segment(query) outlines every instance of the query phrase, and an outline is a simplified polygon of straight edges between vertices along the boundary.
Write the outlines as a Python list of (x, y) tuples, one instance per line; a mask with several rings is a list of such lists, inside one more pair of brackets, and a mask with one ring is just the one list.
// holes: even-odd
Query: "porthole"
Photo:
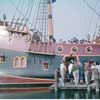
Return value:
[(71, 53), (77, 53), (78, 51), (78, 47), (74, 46), (71, 48)]
[(87, 46), (86, 49), (86, 53), (92, 53), (93, 51), (93, 50), (92, 46)]
[(57, 48), (57, 52), (63, 52), (63, 47), (62, 46), (58, 46)]

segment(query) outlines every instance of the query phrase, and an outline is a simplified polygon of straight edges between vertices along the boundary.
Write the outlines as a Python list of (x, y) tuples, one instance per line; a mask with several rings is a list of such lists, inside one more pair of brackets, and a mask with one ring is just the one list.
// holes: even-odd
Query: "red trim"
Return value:
[(54, 82), (54, 80), (48, 79), (44, 79), (40, 78), (42, 79), (38, 78), (31, 78), (21, 77), (6, 75), (8, 76), (0, 76), (0, 84), (6, 84), (4, 83), (9, 84), (53, 84)]
[(37, 92), (40, 91), (38, 92), (43, 91), (48, 91), (49, 90), (48, 87), (35, 87), (37, 88), (33, 87), (35, 88), (0, 88), (0, 92), (25, 92), (23, 91), (28, 92), (33, 92), (33, 91)]

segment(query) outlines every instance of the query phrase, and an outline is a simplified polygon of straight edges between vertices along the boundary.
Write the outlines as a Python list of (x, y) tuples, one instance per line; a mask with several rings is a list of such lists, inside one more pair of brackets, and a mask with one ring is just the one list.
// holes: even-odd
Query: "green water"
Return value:
[(89, 92), (89, 93), (85, 91), (63, 91), (55, 92), (51, 91), (45, 92), (38, 92), (40, 91), (36, 92), (31, 92), (23, 91), (25, 92), (21, 92), (9, 93), (0, 93), (0, 99), (99, 99), (100, 97), (100, 92), (96, 93), (95, 91)]

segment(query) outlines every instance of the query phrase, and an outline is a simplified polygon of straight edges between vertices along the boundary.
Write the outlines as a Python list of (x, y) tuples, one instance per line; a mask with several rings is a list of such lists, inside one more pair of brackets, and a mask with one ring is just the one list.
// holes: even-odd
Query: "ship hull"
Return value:
[(48, 79), (34, 78), (29, 78), (16, 76), (8, 75), (4, 75), (0, 76), (0, 92), (16, 92), (21, 91), (19, 92), (26, 91), (39, 91), (43, 90), (41, 91), (48, 90), (48, 87), (53, 84), (54, 84), (54, 80), (52, 79)]
[[(1, 63), (0, 64), (0, 74), (3, 75), (21, 76), (26, 77), (36, 77), (41, 78), (39, 77), (44, 78), (54, 78), (54, 73), (57, 68), (59, 68), (60, 63), (61, 63), (64, 56), (60, 55), (46, 55), (36, 54), (30, 53), (19, 51), (12, 50), (8, 49), (0, 49), (0, 52), (3, 52), (5, 57), (5, 62)], [(24, 68), (19, 67), (15, 68), (14, 65), (14, 58), (17, 57), (26, 57), (27, 59), (26, 67)], [(85, 56), (81, 55), (79, 57), (82, 63), (84, 63), (85, 60), (92, 61), (100, 62), (100, 58), (99, 54), (98, 56), (92, 56), (94, 55), (89, 56)], [(46, 69), (43, 69), (43, 63), (44, 61), (48, 62), (48, 69), (44, 70)]]

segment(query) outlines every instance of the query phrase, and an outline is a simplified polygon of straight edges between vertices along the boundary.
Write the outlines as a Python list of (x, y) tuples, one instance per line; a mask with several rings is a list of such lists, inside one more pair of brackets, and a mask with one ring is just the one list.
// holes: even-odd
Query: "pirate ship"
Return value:
[[(74, 38), (74, 39), (66, 43), (64, 42), (56, 42), (55, 38), (54, 37), (54, 32), (52, 18), (52, 4), (57, 0), (38, 0), (38, 2), (34, 4), (35, 0), (28, 0), (28, 9), (27, 7), (24, 15), (20, 10), (24, 9), (22, 7), (16, 8), (16, 9), (18, 13), (17, 16), (15, 12), (15, 14), (10, 22), (6, 20), (6, 14), (4, 14), (3, 19), (3, 21), (0, 21), (0, 75), (3, 76), (9, 75), (15, 78), (15, 76), (20, 78), (21, 76), (21, 79), (27, 77), (35, 77), (50, 78), (54, 76), (54, 71), (58, 68), (61, 61), (64, 58), (70, 57), (70, 54), (74, 56), (78, 55), (81, 60), (81, 61), (88, 60), (96, 61), (100, 62), (100, 50), (99, 37), (97, 38), (93, 41), (88, 40), (84, 40), (78, 41), (78, 40)], [(21, 5), (21, 1), (19, 0), (20, 1), (18, 5)], [(22, 0), (22, 5), (24, 1), (25, 0)], [(28, 20), (31, 19), (32, 21)], [(35, 9), (35, 11), (32, 10)]]

